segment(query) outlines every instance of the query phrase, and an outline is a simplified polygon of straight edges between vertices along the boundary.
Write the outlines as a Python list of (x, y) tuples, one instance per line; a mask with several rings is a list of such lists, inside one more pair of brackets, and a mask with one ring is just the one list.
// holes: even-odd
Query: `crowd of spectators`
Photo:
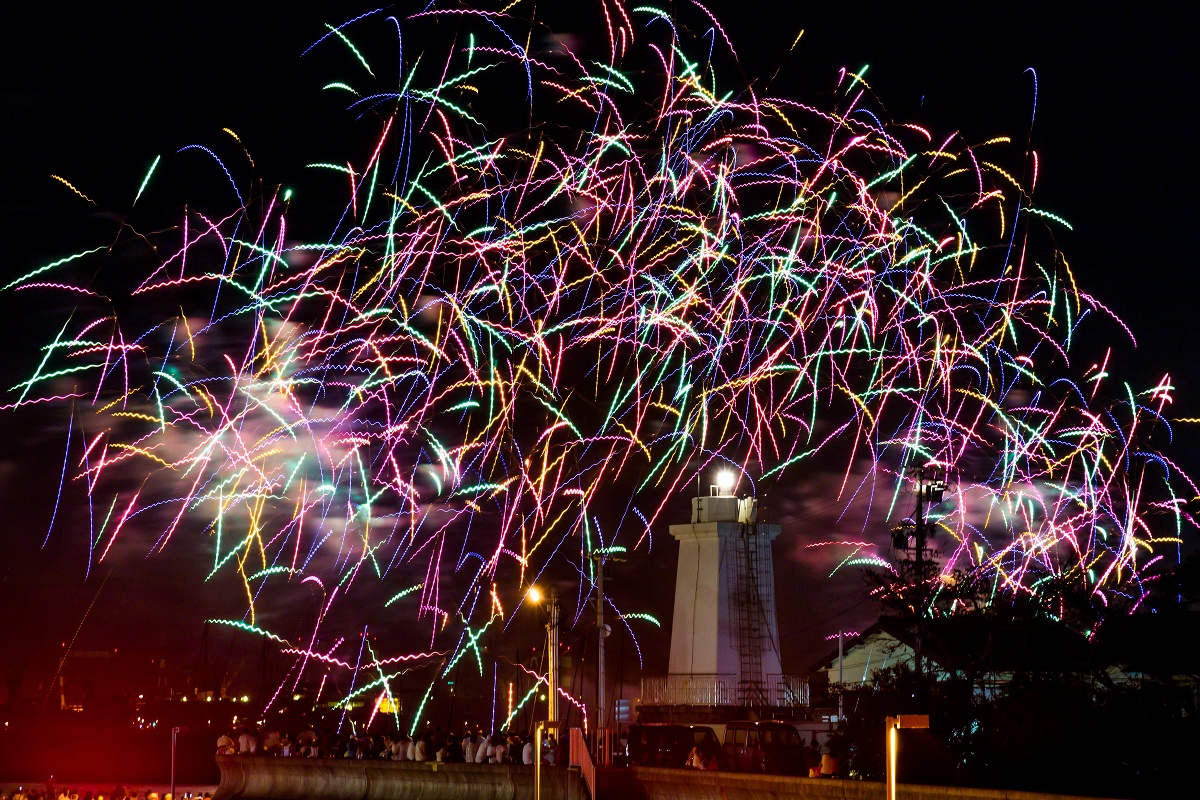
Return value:
[[(108, 793), (94, 793), (88, 790), (81, 794), (78, 790), (70, 788), (57, 789), (52, 780), (44, 786), (17, 787), (12, 793), (0, 792), (0, 800), (175, 800), (170, 792), (161, 793), (151, 790), (128, 789), (118, 784)], [(211, 793), (193, 795), (190, 791), (180, 795), (179, 800), (212, 800)]]
[[(390, 734), (334, 734), (309, 728), (294, 737), (274, 729), (241, 728), (223, 733), (217, 740), (217, 755), (259, 755), (283, 757), (328, 758), (344, 758), (423, 762), (533, 765), (536, 755), (533, 737), (510, 731), (498, 731), (488, 735), (479, 730), (463, 733), (445, 732), (432, 727), (411, 737), (401, 732)], [(542, 762), (547, 765), (566, 764), (566, 754), (552, 735), (543, 741)]]

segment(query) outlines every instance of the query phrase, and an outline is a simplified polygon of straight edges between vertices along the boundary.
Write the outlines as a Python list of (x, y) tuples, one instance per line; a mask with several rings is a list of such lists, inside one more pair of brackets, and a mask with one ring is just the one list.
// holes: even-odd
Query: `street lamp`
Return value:
[(912, 728), (925, 729), (929, 728), (929, 715), (906, 714), (908, 715), (887, 716), (885, 721), (886, 735), (885, 789), (885, 800), (896, 800), (896, 786), (898, 766), (898, 730)]
[(182, 729), (178, 726), (171, 728), (171, 747), (170, 770), (170, 793), (172, 800), (175, 800), (176, 794), (176, 780), (175, 782), (177, 738)]
[(535, 800), (541, 800), (541, 783), (542, 742), (544, 726), (543, 722), (538, 722), (535, 729)]
[(735, 473), (731, 470), (726, 469), (718, 472), (717, 477), (717, 486), (719, 491), (722, 496), (726, 496), (730, 495), (734, 487), (736, 478)]
[(547, 694), (547, 727), (553, 729), (558, 728), (558, 688), (560, 683), (559, 668), (559, 629), (560, 605), (556, 589), (550, 586), (548, 598), (537, 586), (532, 586), (527, 593), (528, 599), (536, 605), (541, 605), (545, 599), (548, 613), (548, 620), (546, 624), (547, 636), (547, 650), (549, 690)]

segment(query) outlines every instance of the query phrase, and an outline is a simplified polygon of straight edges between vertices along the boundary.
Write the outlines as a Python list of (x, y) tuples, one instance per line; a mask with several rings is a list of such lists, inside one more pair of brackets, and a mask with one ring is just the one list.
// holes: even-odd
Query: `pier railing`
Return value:
[(578, 728), (570, 728), (569, 757), (570, 766), (579, 768), (583, 779), (592, 800), (596, 799), (596, 780), (595, 767), (582, 730)]
[[(744, 705), (744, 695), (736, 674), (675, 674), (664, 677), (642, 678), (641, 702), (644, 705), (737, 706)], [(795, 675), (769, 674), (764, 677), (762, 692), (763, 703), (768, 706), (783, 707), (807, 706), (810, 700), (809, 685), (804, 677)]]

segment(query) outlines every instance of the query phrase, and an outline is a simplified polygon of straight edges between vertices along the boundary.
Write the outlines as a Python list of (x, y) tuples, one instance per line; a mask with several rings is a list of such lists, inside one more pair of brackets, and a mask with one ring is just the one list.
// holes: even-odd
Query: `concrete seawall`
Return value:
[[(216, 756), (221, 779), (214, 800), (423, 800), (534, 800), (534, 767), (489, 765), (394, 762), (376, 760), (281, 758), (265, 756)], [(544, 768), (541, 773), (541, 794), (544, 800), (586, 800), (587, 792), (578, 773), (563, 768)]]
[[(522, 766), (396, 762), (370, 760), (281, 758), (258, 756), (216, 756), (222, 778), (214, 800), (534, 800), (534, 768)], [(597, 769), (597, 800), (884, 800), (884, 784), (876, 782), (818, 779), (737, 773), (639, 767)], [(898, 800), (1092, 800), (1087, 798), (1026, 792), (901, 784), (898, 788)], [(543, 768), (541, 792), (544, 800), (588, 800), (588, 792), (578, 771), (559, 768)]]
[[(637, 767), (625, 770), (599, 770), (597, 793), (601, 800), (752, 800), (885, 800), (884, 785), (879, 782), (819, 779), (726, 772), (703, 772), (688, 770)], [(1079, 797), (1014, 791), (900, 784), (897, 791), (897, 800), (1090, 800)]]

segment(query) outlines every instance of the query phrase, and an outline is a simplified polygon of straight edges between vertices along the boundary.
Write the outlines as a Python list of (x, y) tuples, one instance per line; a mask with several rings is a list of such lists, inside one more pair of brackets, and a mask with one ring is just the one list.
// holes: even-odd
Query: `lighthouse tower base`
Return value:
[(669, 526), (671, 535), (679, 542), (676, 588), (668, 676), (643, 679), (638, 719), (646, 721), (711, 722), (769, 714), (776, 718), (794, 718), (809, 706), (808, 684), (801, 677), (782, 674), (775, 604), (772, 542), (781, 532), (780, 526), (757, 521), (757, 504), (753, 498), (740, 498), (715, 488), (710, 496), (692, 498), (691, 522)]

